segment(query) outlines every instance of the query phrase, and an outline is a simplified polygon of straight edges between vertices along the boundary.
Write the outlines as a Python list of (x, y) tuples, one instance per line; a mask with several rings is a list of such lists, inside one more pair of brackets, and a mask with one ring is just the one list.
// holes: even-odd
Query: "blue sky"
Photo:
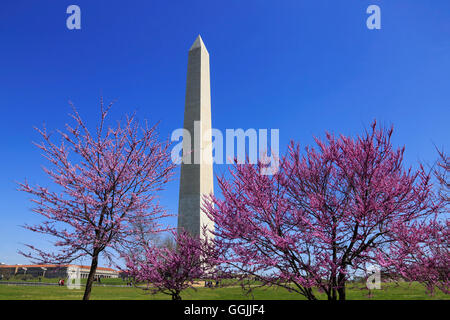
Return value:
[[(434, 145), (448, 150), (450, 134), (448, 127), (450, 92), (450, 2), (446, 0), (398, 0), (394, 1), (364, 0), (330, 1), (314, 0), (143, 1), (58, 0), (36, 1), (7, 0), (0, 3), (0, 134), (1, 138), (0, 179), (0, 261), (8, 263), (27, 263), (26, 259), (16, 253), (23, 243), (31, 243), (45, 247), (50, 245), (49, 239), (22, 229), (20, 224), (40, 221), (30, 210), (28, 195), (17, 192), (15, 181), (22, 181), (26, 178), (32, 183), (46, 184), (47, 180), (40, 168), (45, 162), (31, 142), (40, 140), (33, 128), (44, 123), (50, 129), (62, 128), (69, 119), (69, 100), (73, 101), (84, 118), (91, 122), (97, 121), (99, 97), (103, 95), (106, 101), (117, 100), (111, 115), (113, 120), (136, 110), (139, 118), (161, 123), (160, 132), (164, 138), (183, 123), (187, 52), (197, 35), (201, 34), (209, 52), (211, 61), (212, 123), (214, 128), (274, 128), (280, 130), (280, 147), (283, 152), (291, 138), (304, 145), (312, 143), (312, 136), (322, 136), (325, 130), (350, 135), (358, 134), (375, 119), (386, 125), (395, 125), (394, 144), (406, 146), (406, 164), (415, 166), (420, 161), (432, 164), (437, 156)], [(162, 202), (170, 212), (177, 213), (179, 179), (175, 179), (162, 195)], [(81, 8), (81, 30), (67, 30), (66, 25), (66, 7), (74, 3)], [(381, 30), (368, 30), (366, 26), (366, 9), (371, 3), (381, 7)], [(216, 173), (225, 171), (226, 164), (215, 167)], [(174, 227), (176, 217), (166, 221)]]

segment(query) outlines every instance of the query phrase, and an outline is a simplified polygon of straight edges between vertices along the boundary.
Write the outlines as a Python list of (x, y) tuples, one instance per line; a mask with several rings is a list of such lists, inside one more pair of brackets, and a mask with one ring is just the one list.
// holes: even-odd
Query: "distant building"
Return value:
[[(90, 270), (90, 266), (74, 265), (57, 265), (53, 264), (31, 265), (6, 265), (2, 264), (0, 267), (0, 274), (6, 277), (14, 276), (19, 275), (30, 275), (35, 277), (58, 278), (68, 278), (68, 272), (70, 271), (79, 269), (81, 278), (87, 278)], [(95, 278), (119, 278), (119, 271), (110, 268), (98, 267), (96, 271)]]

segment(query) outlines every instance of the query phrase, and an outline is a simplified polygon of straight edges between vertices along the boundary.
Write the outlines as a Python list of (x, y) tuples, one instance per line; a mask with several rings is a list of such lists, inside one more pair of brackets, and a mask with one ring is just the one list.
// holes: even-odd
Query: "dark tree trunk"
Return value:
[(182, 300), (181, 295), (180, 297), (180, 292), (176, 292), (172, 294), (172, 300)]
[(317, 299), (313, 293), (311, 288), (307, 288), (306, 291), (306, 296), (308, 300), (317, 300)]
[(346, 300), (346, 295), (345, 286), (338, 289), (339, 296), (339, 300)]
[(98, 264), (98, 253), (96, 254), (94, 254), (92, 260), (89, 274), (88, 276), (84, 294), (83, 299), (84, 300), (89, 300), (90, 298), (91, 291), (95, 276), (96, 271)]
[(334, 280), (332, 283), (332, 292), (331, 299), (329, 299), (334, 301), (337, 300), (337, 296), (336, 283)]
[(328, 300), (336, 301), (337, 299), (338, 294), (337, 289), (337, 282), (336, 275), (334, 272), (331, 277), (330, 295), (328, 296)]
[(340, 272), (338, 279), (338, 284), (339, 284), (338, 288), (339, 300), (346, 300), (346, 291), (345, 284), (346, 286), (345, 275), (341, 273)]

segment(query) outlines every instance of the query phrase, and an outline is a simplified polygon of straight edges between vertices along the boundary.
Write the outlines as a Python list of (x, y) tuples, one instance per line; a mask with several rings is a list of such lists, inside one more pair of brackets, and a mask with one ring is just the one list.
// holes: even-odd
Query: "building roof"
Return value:
[[(17, 268), (15, 267), (23, 268), (21, 267), (30, 268), (38, 268), (42, 267), (49, 268), (62, 268), (71, 266), (76, 267), (78, 267), (82, 269), (90, 269), (90, 266), (79, 265), (69, 264), (62, 265), (54, 264), (37, 264), (33, 265), (0, 265), (0, 268)], [(101, 267), (97, 267), (98, 272), (99, 271), (105, 271), (118, 272), (120, 271), (111, 268)]]

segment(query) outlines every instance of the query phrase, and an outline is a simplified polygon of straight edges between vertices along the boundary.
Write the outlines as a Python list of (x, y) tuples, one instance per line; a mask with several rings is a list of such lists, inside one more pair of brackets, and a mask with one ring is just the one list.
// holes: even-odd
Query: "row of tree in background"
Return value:
[(157, 222), (168, 213), (158, 205), (157, 194), (172, 176), (175, 167), (170, 158), (170, 142), (159, 140), (155, 127), (140, 127), (132, 116), (114, 128), (106, 127), (105, 120), (109, 107), (104, 110), (102, 102), (101, 121), (93, 135), (74, 108), (75, 127), (67, 126), (65, 132), (60, 132), (63, 141), (57, 146), (46, 131), (40, 131), (45, 141), (39, 147), (51, 164), (45, 171), (58, 187), (54, 192), (40, 186), (32, 187), (27, 182), (20, 184), (20, 189), (33, 195), (34, 211), (48, 219), (43, 223), (25, 228), (56, 237), (55, 246), (61, 249), (56, 253), (44, 252), (30, 245), (31, 253), (21, 253), (38, 262), (69, 262), (86, 255), (91, 257), (91, 268), (83, 299), (89, 299), (94, 275), (100, 254), (112, 259), (115, 251), (125, 259), (128, 273), (138, 281), (150, 283), (151, 291), (169, 294), (174, 299), (181, 299), (180, 293), (199, 279), (252, 279), (263, 286), (280, 286), (314, 300), (317, 290), (325, 293), (330, 300), (346, 300), (345, 285), (351, 276), (366, 271), (369, 265), (379, 265), (389, 274), (406, 280), (423, 282), (431, 293), (436, 287), (449, 294), (449, 256), (448, 183), (449, 160), (442, 151), (436, 166), (428, 170), (421, 166), (416, 170), (405, 167), (403, 162), (404, 148), (394, 149), (391, 140), (393, 130), (380, 128), (375, 123), (362, 135), (355, 138), (328, 134), (324, 140), (316, 139), (316, 147), (306, 147), (303, 152), (293, 141), (286, 155), (281, 158), (279, 170), (272, 175), (260, 175), (263, 164), (233, 164), (228, 176), (217, 177), (221, 195), (204, 197), (204, 212), (215, 222), (215, 233), (204, 240), (193, 238), (183, 232), (174, 235), (176, 246), (155, 246), (150, 237), (166, 229)]

